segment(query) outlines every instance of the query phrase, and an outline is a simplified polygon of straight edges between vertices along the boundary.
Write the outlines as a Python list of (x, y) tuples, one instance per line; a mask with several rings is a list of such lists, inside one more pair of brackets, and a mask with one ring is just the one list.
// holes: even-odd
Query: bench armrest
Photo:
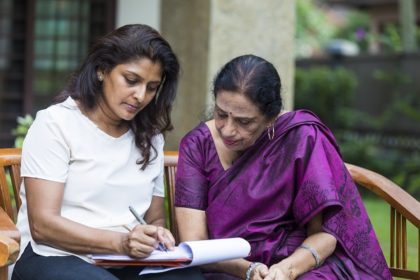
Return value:
[(0, 267), (6, 266), (15, 262), (18, 256), (19, 252), (20, 234), (16, 226), (10, 218), (2, 208), (0, 208)]

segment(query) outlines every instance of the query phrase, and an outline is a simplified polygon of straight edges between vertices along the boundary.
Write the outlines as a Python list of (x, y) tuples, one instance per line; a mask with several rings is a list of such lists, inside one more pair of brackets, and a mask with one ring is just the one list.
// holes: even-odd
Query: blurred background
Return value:
[[(54, 97), (63, 87), (72, 72), (76, 70), (92, 42), (98, 37), (120, 26), (131, 23), (145, 23), (159, 30), (173, 47), (181, 62), (182, 72), (177, 100), (172, 114), (175, 130), (167, 135), (166, 150), (176, 150), (181, 137), (204, 119), (212, 103), (210, 92), (213, 77), (222, 65), (235, 56), (248, 53), (259, 55), (274, 63), (282, 78), (285, 110), (304, 108), (312, 110), (333, 130), (345, 161), (374, 170), (392, 179), (419, 200), (420, 190), (420, 0), (303, 0), (289, 1), (267, 0), (256, 1), (252, 0), (0, 0), (0, 147), (19, 146), (37, 111), (49, 105)], [(381, 220), (384, 209), (362, 192), (366, 200), (366, 205), (373, 220)], [(382, 231), (380, 222), (374, 227)], [(381, 240), (382, 247), (390, 246)]]
[(352, 1), (330, 0), (265, 1), (217, 0), (0, 0), (0, 147), (19, 145), (37, 111), (49, 105), (53, 96), (61, 90), (72, 72), (76, 70), (93, 40), (117, 27), (130, 23), (145, 23), (157, 28), (172, 45), (181, 60), (182, 73), (178, 96), (173, 114), (175, 130), (167, 136), (167, 150), (176, 150), (180, 138), (204, 118), (212, 102), (210, 91), (212, 79), (221, 65), (236, 55), (254, 53), (272, 61), (279, 71), (283, 81), (283, 95), (286, 110), (305, 108), (315, 112), (334, 131), (346, 161), (373, 169), (389, 177), (406, 188), (413, 195), (420, 198), (420, 55), (417, 48), (420, 43), (420, 0), (356, 0)]

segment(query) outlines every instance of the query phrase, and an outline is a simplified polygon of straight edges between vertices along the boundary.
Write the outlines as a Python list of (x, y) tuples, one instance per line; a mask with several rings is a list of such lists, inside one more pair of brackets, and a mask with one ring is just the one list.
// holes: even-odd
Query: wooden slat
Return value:
[(400, 213), (397, 212), (396, 215), (396, 258), (397, 256), (396, 262), (396, 266), (397, 268), (401, 268), (401, 217)]
[(393, 277), (398, 277), (408, 279), (419, 280), (419, 273), (414, 271), (410, 271), (396, 268), (390, 268), (390, 270), (392, 274)]
[[(16, 214), (21, 202), (20, 203), (19, 190), (21, 181), (20, 174), (21, 149), (15, 148), (5, 148), (0, 150), (0, 178), (1, 200), (0, 202), (2, 207), (13, 220), (16, 221)], [(12, 189), (13, 193), (10, 193), (6, 179), (6, 170), (10, 174), (10, 178), (12, 183)], [(11, 203), (11, 195), (15, 199), (15, 203)], [(13, 208), (13, 204), (15, 204), (15, 209)]]
[(406, 225), (406, 221), (405, 217), (402, 217), (402, 267), (403, 269), (407, 269), (407, 234)]
[(178, 226), (177, 225), (174, 211), (175, 197), (175, 182), (176, 168), (178, 160), (178, 152), (165, 151), (164, 161), (165, 171), (165, 184), (166, 192), (168, 199), (168, 207), (170, 223), (170, 229), (177, 243), (179, 242)]
[(12, 181), (12, 185), (14, 193), (16, 205), (16, 209), (19, 209), (21, 205), (21, 200), (19, 195), (21, 179), (20, 174), (20, 165), (15, 164), (11, 166), (10, 173)]
[(395, 266), (395, 259), (396, 257), (394, 252), (395, 252), (396, 245), (395, 242), (395, 230), (396, 232), (395, 223), (395, 213), (396, 211), (392, 206), (390, 207), (391, 211), (390, 216), (391, 214), (390, 223), (390, 266), (393, 267)]
[(1, 157), (0, 159), (0, 205), (2, 209), (6, 212), (9, 217), (14, 217), (14, 213), (10, 199), (10, 194), (8, 189), (8, 185), (6, 179), (6, 174), (5, 170), (1, 165)]

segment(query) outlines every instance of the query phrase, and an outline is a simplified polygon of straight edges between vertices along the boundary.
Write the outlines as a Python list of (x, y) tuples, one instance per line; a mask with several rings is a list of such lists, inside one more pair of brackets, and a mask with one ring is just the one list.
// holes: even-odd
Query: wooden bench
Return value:
[[(390, 258), (389, 265), (393, 276), (408, 279), (413, 279), (420, 280), (420, 202), (415, 199), (400, 187), (388, 179), (381, 175), (372, 171), (350, 164), (346, 164), (354, 181), (358, 184), (368, 189), (390, 205)], [(7, 280), (7, 266), (15, 262), (19, 249), (18, 243), (20, 239), (19, 233), (14, 224), (16, 217), (14, 202), (18, 208), (20, 205), (18, 194), (20, 183), (20, 163), (21, 149), (0, 149), (0, 187), (1, 191), (0, 204), (0, 253), (0, 280)], [(168, 199), (168, 208), (169, 226), (175, 237), (178, 241), (178, 231), (174, 211), (175, 177), (178, 156), (177, 152), (165, 152), (165, 178), (166, 192)], [(412, 223), (417, 230), (417, 239), (418, 245), (417, 250), (418, 262), (416, 271), (407, 269), (407, 222)], [(6, 181), (6, 173), (10, 173), (13, 194), (11, 194)], [(17, 202), (12, 198), (16, 196)]]

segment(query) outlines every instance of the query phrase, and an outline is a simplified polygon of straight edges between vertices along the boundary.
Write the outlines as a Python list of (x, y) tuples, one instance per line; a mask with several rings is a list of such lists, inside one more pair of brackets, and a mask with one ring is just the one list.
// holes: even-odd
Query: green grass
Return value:
[[(389, 205), (385, 202), (378, 199), (373, 198), (369, 197), (364, 197), (363, 200), (377, 236), (380, 244), (389, 265), (390, 245), (390, 209)], [(407, 260), (409, 269), (417, 269), (418, 257), (417, 253), (418, 243), (418, 232), (416, 228), (407, 220)]]

